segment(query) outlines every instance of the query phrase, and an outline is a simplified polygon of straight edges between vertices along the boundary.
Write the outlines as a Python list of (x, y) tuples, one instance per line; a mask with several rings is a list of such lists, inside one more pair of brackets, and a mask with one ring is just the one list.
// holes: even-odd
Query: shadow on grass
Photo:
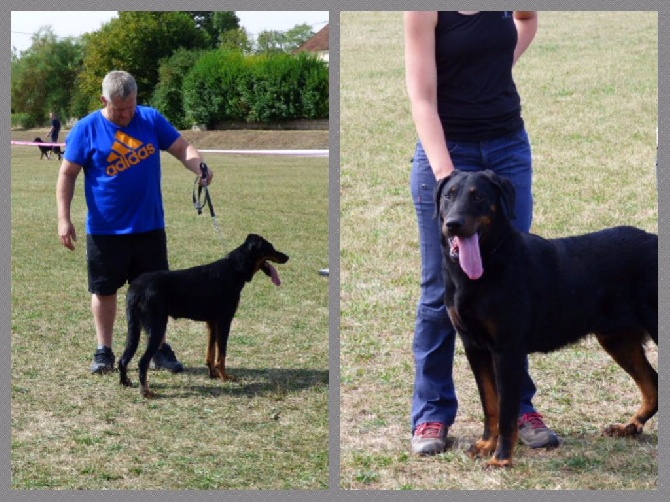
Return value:
[[(239, 397), (260, 397), (298, 392), (311, 388), (328, 387), (329, 377), (327, 370), (279, 369), (234, 368), (229, 373), (238, 380), (234, 382), (222, 382), (217, 378), (211, 378), (206, 367), (185, 368), (184, 373), (171, 376), (175, 379), (174, 384), (153, 381), (149, 372), (150, 388), (157, 393), (155, 399), (168, 398), (185, 398), (199, 396), (216, 397), (220, 396)], [(177, 380), (183, 375), (194, 375), (202, 382), (194, 385), (183, 384)], [(137, 377), (133, 381), (133, 388), (137, 389)]]

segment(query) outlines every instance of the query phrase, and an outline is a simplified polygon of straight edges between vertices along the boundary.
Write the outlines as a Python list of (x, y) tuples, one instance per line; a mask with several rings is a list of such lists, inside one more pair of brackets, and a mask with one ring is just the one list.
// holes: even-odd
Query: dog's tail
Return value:
[(125, 349), (119, 361), (119, 368), (124, 370), (137, 351), (141, 335), (142, 326), (140, 302), (141, 298), (131, 287), (128, 292), (126, 313), (128, 330)]

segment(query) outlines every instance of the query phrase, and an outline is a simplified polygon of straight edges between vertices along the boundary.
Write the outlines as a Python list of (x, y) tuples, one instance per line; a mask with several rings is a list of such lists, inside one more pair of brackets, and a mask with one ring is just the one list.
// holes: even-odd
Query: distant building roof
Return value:
[(322, 29), (293, 52), (296, 53), (307, 51), (313, 52), (328, 51), (329, 49), (329, 26), (327, 23)]

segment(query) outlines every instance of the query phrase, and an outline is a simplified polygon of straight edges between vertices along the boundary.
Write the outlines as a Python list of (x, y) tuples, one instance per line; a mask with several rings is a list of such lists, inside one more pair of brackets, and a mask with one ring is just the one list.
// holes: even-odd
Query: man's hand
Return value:
[(67, 221), (59, 222), (59, 234), (61, 242), (65, 247), (73, 251), (75, 248), (74, 243), (77, 240), (75, 227), (71, 222)]

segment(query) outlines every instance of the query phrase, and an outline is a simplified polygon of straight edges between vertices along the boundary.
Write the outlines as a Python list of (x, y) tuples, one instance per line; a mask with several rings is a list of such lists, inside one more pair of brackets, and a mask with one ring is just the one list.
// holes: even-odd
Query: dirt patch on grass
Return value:
[[(198, 149), (328, 149), (328, 130), (282, 131), (260, 130), (229, 130), (197, 131), (187, 130), (180, 133)], [(12, 131), (12, 140), (25, 141), (31, 141), (36, 137), (47, 138), (46, 129), (33, 129)], [(61, 141), (66, 137), (61, 133)]]

